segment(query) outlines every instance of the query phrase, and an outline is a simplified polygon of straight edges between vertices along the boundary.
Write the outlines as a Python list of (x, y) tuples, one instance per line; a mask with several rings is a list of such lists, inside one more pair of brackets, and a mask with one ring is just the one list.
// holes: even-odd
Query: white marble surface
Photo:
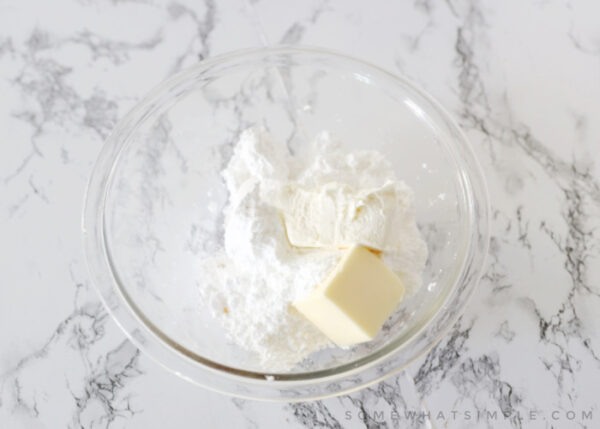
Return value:
[[(594, 0), (486, 0), (344, 1), (208, 0), (200, 1), (116, 0), (6, 1), (0, 1), (0, 348), (0, 428), (215, 428), (254, 427), (401, 428), (406, 427), (491, 428), (600, 428), (600, 170), (600, 3)], [(467, 132), (485, 170), (492, 200), (492, 240), (489, 267), (465, 315), (441, 344), (399, 376), (349, 396), (299, 404), (276, 404), (237, 400), (194, 387), (164, 371), (132, 347), (101, 306), (84, 267), (80, 234), (80, 214), (85, 184), (95, 158), (111, 128), (145, 92), (172, 73), (204, 58), (235, 49), (279, 43), (319, 45), (357, 56), (413, 79), (447, 106)], [(412, 420), (405, 412), (424, 410), (431, 413)]]

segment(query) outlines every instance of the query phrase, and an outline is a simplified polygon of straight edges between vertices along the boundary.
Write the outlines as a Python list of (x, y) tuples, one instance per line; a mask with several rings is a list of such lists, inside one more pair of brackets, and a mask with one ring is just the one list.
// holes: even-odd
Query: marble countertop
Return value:
[[(279, 428), (283, 427), (374, 428), (434, 427), (439, 428), (600, 428), (600, 162), (600, 3), (593, 0), (476, 1), (472, 0), (357, 1), (327, 0), (288, 2), (272, 0), (176, 1), (140, 0), (0, 1), (0, 274), (0, 428)], [(323, 46), (356, 56), (409, 77), (441, 101), (464, 127), (486, 172), (492, 203), (492, 242), (487, 270), (464, 316), (437, 347), (398, 376), (348, 396), (307, 403), (277, 404), (234, 399), (193, 386), (158, 367), (127, 341), (100, 303), (86, 271), (81, 246), (80, 214), (86, 181), (103, 141), (117, 121), (152, 87), (176, 71), (225, 51), (281, 43)]]

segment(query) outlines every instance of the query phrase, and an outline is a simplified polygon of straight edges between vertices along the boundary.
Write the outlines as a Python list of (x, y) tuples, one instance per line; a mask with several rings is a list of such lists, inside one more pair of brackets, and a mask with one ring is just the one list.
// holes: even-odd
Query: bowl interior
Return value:
[(250, 126), (264, 126), (293, 153), (300, 153), (315, 135), (324, 129), (330, 131), (341, 140), (347, 151), (373, 149), (385, 153), (399, 177), (414, 190), (418, 224), (428, 245), (429, 257), (421, 288), (416, 295), (404, 301), (375, 340), (348, 350), (333, 349), (319, 352), (292, 370), (289, 375), (331, 370), (342, 365), (358, 365), (403, 345), (427, 324), (455, 285), (463, 265), (469, 238), (468, 191), (459, 158), (453, 148), (455, 136), (430, 103), (409, 85), (379, 70), (348, 60), (315, 53), (267, 53), (218, 63), (201, 69), (172, 84), (168, 91), (155, 99), (123, 138), (122, 145), (107, 185), (103, 210), (104, 244), (114, 278), (139, 318), (157, 335), (188, 355), (211, 365), (261, 373), (270, 371), (260, 367), (257, 358), (234, 345), (198, 298), (198, 289), (204, 286), (200, 261), (223, 247), (223, 213), (228, 197), (221, 175), (241, 131)]

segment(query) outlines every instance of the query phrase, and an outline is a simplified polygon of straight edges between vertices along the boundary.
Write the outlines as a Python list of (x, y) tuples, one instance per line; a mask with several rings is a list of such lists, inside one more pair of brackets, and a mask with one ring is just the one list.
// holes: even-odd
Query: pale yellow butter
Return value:
[(384, 323), (396, 307), (402, 298), (404, 290), (401, 280), (391, 271), (379, 257), (363, 246), (354, 245), (345, 254), (335, 269), (325, 281), (314, 289), (307, 298), (294, 303), (294, 307), (319, 329), (332, 341), (340, 346), (347, 346), (371, 340), (377, 335)]

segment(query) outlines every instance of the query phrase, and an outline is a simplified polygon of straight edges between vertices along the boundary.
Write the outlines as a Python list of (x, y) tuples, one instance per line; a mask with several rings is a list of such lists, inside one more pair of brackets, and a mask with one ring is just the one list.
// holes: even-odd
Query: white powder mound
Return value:
[(331, 345), (326, 337), (293, 309), (291, 303), (305, 296), (333, 270), (343, 253), (343, 248), (357, 242), (383, 251), (383, 260), (402, 279), (408, 296), (413, 294), (421, 283), (421, 276), (427, 257), (427, 249), (415, 224), (412, 191), (402, 182), (397, 180), (389, 164), (380, 153), (373, 151), (346, 153), (325, 131), (316, 138), (305, 162), (290, 156), (284, 144), (277, 144), (265, 130), (249, 129), (243, 133), (223, 174), (229, 194), (229, 202), (225, 215), (225, 244), (223, 252), (204, 262), (207, 279), (200, 290), (201, 300), (208, 305), (213, 316), (220, 321), (231, 340), (246, 350), (256, 353), (262, 366), (271, 372), (288, 370), (312, 353)]

